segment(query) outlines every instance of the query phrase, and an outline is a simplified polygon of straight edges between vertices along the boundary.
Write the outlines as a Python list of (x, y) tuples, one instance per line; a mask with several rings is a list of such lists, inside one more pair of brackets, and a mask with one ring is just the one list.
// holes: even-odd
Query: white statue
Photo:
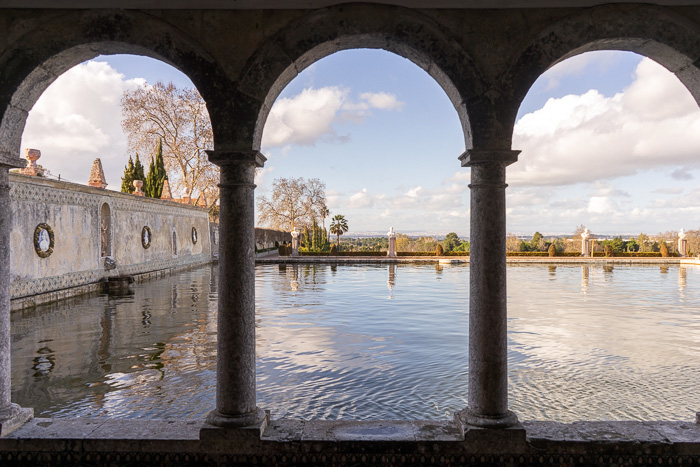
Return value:
[(395, 247), (396, 235), (394, 231), (393, 225), (387, 234), (389, 238), (389, 248), (387, 254), (388, 257), (396, 257)]
[(297, 231), (295, 226), (291, 233), (292, 239), (292, 256), (298, 256), (299, 240), (300, 232)]
[(582, 244), (582, 256), (586, 256), (586, 257), (591, 255), (590, 246), (588, 239), (590, 237), (590, 233), (588, 229), (586, 228), (582, 234), (581, 232)]
[(686, 257), (688, 252), (687, 250), (687, 246), (688, 242), (686, 239), (686, 234), (683, 228), (681, 228), (678, 235), (678, 251), (680, 256), (682, 257)]

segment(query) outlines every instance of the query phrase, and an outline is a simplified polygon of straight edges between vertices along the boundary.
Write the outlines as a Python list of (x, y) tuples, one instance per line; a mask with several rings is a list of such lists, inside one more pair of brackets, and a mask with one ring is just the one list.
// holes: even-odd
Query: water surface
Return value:
[[(272, 416), (311, 419), (445, 419), (466, 406), (468, 371), (468, 266), (402, 265), (260, 265), (256, 267), (258, 405), (272, 411)], [(510, 405), (520, 418), (563, 421), (605, 419), (664, 420), (692, 420), (700, 405), (697, 395), (700, 371), (700, 268), (672, 266), (551, 266), (529, 265), (508, 267)], [(12, 314), (12, 375), (13, 401), (34, 408), (37, 416), (66, 417), (193, 418), (205, 416), (215, 405), (217, 268), (207, 267), (136, 285), (132, 295), (119, 297), (95, 296)]]

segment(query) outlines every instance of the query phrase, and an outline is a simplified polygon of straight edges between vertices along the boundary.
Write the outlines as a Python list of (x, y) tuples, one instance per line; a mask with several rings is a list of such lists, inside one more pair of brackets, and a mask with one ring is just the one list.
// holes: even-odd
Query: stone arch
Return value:
[[(474, 62), (459, 44), (428, 18), (413, 10), (383, 5), (354, 4), (316, 10), (292, 22), (265, 42), (246, 64), (238, 84), (236, 101), (247, 102), (246, 114), (237, 112), (236, 119), (240, 125), (238, 149), (260, 151), (263, 128), (274, 101), (287, 84), (304, 69), (318, 60), (339, 51), (357, 48), (383, 49), (408, 59), (431, 75), (444, 90), (456, 109), (463, 129), (466, 147), (471, 148), (479, 140), (474, 124), (479, 118), (470, 118), (472, 103), (476, 105), (486, 89), (486, 84)], [(373, 21), (366, 21), (369, 13)]]
[(206, 102), (215, 135), (226, 132), (227, 121), (231, 111), (232, 101), (220, 98), (222, 91), (233, 87), (217, 63), (193, 40), (171, 25), (155, 17), (132, 11), (93, 10), (61, 12), (46, 15), (45, 21), (7, 46), (0, 56), (0, 108), (3, 112), (0, 124), (0, 160), (18, 163), (21, 137), (28, 113), (45, 89), (59, 76), (73, 66), (102, 54), (132, 54), (148, 56), (174, 66), (190, 78)]
[(663, 7), (647, 5), (606, 5), (591, 8), (567, 17), (544, 30), (522, 50), (509, 69), (500, 80), (501, 102), (496, 108), (501, 112), (500, 118), (510, 134), (510, 142), (518, 110), (522, 101), (538, 77), (557, 63), (585, 52), (601, 50), (616, 50), (634, 52), (652, 59), (676, 75), (700, 105), (700, 28), (694, 23)]

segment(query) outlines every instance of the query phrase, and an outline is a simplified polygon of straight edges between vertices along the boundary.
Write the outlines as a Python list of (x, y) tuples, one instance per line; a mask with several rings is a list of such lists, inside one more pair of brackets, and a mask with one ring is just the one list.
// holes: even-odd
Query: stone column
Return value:
[(686, 233), (685, 233), (683, 228), (681, 228), (679, 232), (678, 239), (678, 246), (679, 256), (684, 257), (688, 256), (687, 255), (687, 244)]
[(387, 255), (389, 257), (396, 257), (395, 247), (396, 235), (394, 231), (393, 227), (391, 227), (389, 232), (387, 233), (388, 237), (389, 245)]
[(264, 166), (265, 157), (257, 151), (236, 152), (208, 151), (209, 159), (221, 167), (220, 190), (219, 277), (217, 344), (217, 384), (216, 409), (207, 416), (207, 423), (220, 427), (243, 427), (258, 424), (264, 420), (265, 412), (256, 406), (255, 307), (255, 273), (254, 184), (255, 168)]
[(592, 256), (591, 255), (591, 250), (589, 240), (590, 234), (588, 229), (586, 229), (581, 233), (582, 243), (582, 252), (581, 256), (586, 257)]
[(11, 353), (10, 292), (10, 260), (10, 236), (12, 227), (9, 178), (8, 170), (13, 166), (4, 165), (0, 159), (0, 436), (4, 435), (33, 417), (33, 409), (24, 409), (16, 404), (11, 403)]
[(505, 166), (517, 161), (518, 151), (467, 150), (460, 158), (463, 166), (471, 167), (470, 266), (469, 336), (469, 377), (468, 406), (462, 416), (467, 424), (487, 428), (505, 428), (518, 424), (517, 416), (508, 410), (506, 268), (506, 235)]

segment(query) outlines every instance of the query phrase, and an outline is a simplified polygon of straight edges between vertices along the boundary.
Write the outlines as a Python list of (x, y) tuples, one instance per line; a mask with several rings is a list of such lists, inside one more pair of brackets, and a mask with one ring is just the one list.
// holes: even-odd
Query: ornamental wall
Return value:
[[(212, 258), (207, 209), (71, 183), (21, 175), (10, 174), (10, 194), (12, 214), (11, 246), (11, 298), (15, 299), (95, 283), (103, 279), (120, 275), (133, 275), (209, 262)], [(53, 237), (53, 245), (50, 251), (40, 243), (41, 230), (47, 230)]]

